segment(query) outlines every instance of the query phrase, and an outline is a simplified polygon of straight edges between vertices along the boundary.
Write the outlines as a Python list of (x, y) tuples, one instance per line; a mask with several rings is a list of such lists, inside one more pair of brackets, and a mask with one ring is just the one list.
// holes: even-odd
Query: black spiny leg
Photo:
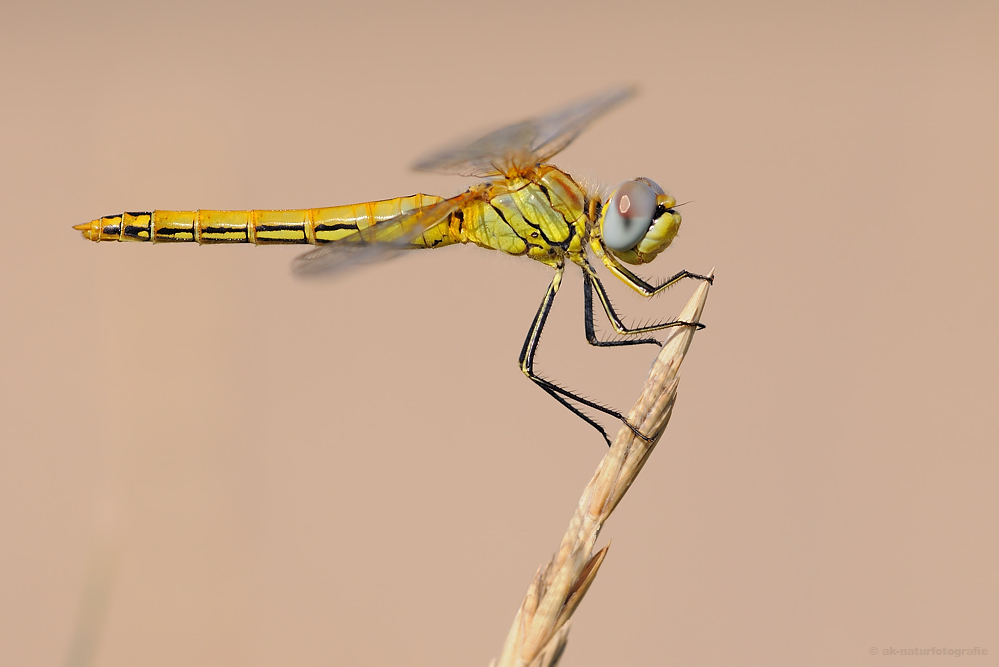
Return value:
[(534, 373), (534, 359), (546, 320), (560, 286), (565, 267), (559, 267), (548, 289), (530, 328), (520, 355), (519, 361), (522, 372), (546, 392), (579, 417), (599, 431), (610, 447), (611, 441), (605, 429), (566, 399), (570, 399), (621, 421), (639, 437), (647, 441), (650, 439), (632, 426), (621, 413), (583, 398)]
[[(633, 328), (626, 327), (614, 309), (602, 283), (590, 263), (584, 260), (581, 266), (584, 276), (584, 301), (586, 336), (589, 343), (596, 346), (608, 346), (652, 343), (661, 346), (660, 341), (650, 338), (615, 341), (597, 341), (593, 326), (592, 301), (592, 291), (595, 290), (602, 306), (615, 332), (621, 335), (640, 335), (675, 327), (694, 326), (699, 330), (704, 328), (704, 324), (679, 321), (671, 321)], [(658, 287), (653, 287), (622, 267), (608, 265), (617, 276), (645, 296), (652, 297), (686, 278), (710, 280), (709, 278), (685, 271), (681, 271)]]
[[(661, 342), (653, 338), (629, 339), (602, 341), (596, 337), (594, 325), (591, 277), (584, 272), (583, 290), (584, 294), (584, 321), (585, 333), (588, 343), (594, 346), (602, 347), (623, 346), (643, 344), (654, 344), (661, 347)], [(613, 321), (618, 317), (610, 304), (609, 300), (601, 299), (601, 304), (606, 304), (605, 309), (608, 313), (608, 317)]]
[[(713, 277), (705, 276), (682, 270), (659, 285), (653, 286), (633, 273), (610, 255), (605, 255), (603, 259), (605, 264), (617, 277), (644, 296), (651, 297), (656, 295), (675, 285), (686, 278), (706, 281), (713, 284)], [(592, 270), (587, 261), (587, 267), (591, 274), (595, 275)]]

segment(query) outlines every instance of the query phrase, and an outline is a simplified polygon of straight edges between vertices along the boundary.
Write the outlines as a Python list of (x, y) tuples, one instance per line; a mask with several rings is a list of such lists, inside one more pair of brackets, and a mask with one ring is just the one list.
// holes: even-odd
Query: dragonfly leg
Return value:
[(610, 446), (611, 440), (606, 430), (569, 401), (571, 400), (608, 415), (623, 422), (627, 426), (639, 437), (648, 442), (649, 438), (628, 422), (621, 413), (584, 398), (534, 373), (534, 360), (546, 320), (560, 286), (565, 267), (559, 267), (550, 285), (528, 332), (519, 359), (522, 372), (546, 392), (579, 417), (600, 432)]
[[(713, 284), (713, 277), (697, 274), (684, 270), (677, 273), (658, 286), (654, 286), (633, 273), (609, 254), (603, 253), (600, 258), (607, 268), (626, 284), (644, 296), (652, 297), (670, 288), (686, 278), (706, 281)], [(587, 262), (586, 267), (591, 275), (596, 278), (595, 273)]]
[[(696, 326), (698, 330), (704, 328), (704, 324), (679, 321), (660, 322), (650, 325), (632, 328), (625, 326), (613, 307), (602, 283), (590, 264), (584, 260), (582, 267), (584, 276), (584, 322), (587, 341), (593, 346), (614, 346), (648, 344), (663, 345), (655, 338), (645, 338), (609, 341), (598, 341), (594, 330), (592, 292), (596, 291), (599, 300), (615, 332), (621, 335), (640, 335), (671, 328), (686, 326)], [(684, 271), (675, 276), (658, 288), (650, 288), (653, 292), (645, 296), (652, 296), (687, 277), (701, 277)], [(643, 281), (632, 274), (636, 281), (649, 285)]]
[[(589, 344), (599, 347), (607, 347), (646, 344), (662, 345), (656, 338), (646, 338), (602, 341), (598, 339), (595, 332), (593, 310), (593, 288), (589, 276), (584, 275), (583, 289), (584, 293), (584, 324), (586, 338)], [(602, 289), (602, 285), (597, 289), (600, 300), (606, 314), (614, 327), (615, 331), (629, 333), (634, 333), (623, 326)]]

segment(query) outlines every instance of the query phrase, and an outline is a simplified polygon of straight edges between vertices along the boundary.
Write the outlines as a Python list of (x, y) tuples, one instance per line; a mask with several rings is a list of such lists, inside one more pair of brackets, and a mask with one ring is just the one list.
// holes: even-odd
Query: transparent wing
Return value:
[(408, 248), (420, 235), (444, 221), (453, 213), (466, 206), (478, 196), (477, 192), (469, 191), (452, 198), (406, 212), (394, 218), (384, 220), (336, 241), (321, 246), (296, 258), (292, 263), (293, 272), (302, 276), (330, 275), (360, 265), (388, 259)]
[(547, 115), (513, 124), (495, 131), (473, 141), (456, 144), (426, 157), (414, 165), (415, 170), (479, 177), (486, 177), (519, 173), (549, 159), (569, 145), (592, 121), (633, 96), (637, 89), (631, 86), (612, 90), (569, 106)]

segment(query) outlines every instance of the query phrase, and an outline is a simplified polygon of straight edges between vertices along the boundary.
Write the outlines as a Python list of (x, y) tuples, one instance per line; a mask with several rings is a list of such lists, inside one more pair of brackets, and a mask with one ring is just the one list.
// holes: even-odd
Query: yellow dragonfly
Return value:
[[(675, 200), (652, 180), (642, 177), (626, 181), (605, 195), (584, 186), (548, 161), (572, 142), (594, 120), (633, 95), (634, 89), (621, 87), (546, 115), (510, 125), (472, 141), (451, 146), (418, 162), (414, 169), (489, 179), (452, 198), (423, 194), (358, 204), (312, 209), (227, 211), (214, 210), (130, 212), (102, 217), (75, 227), (92, 241), (121, 241), (280, 244), (311, 244), (320, 246), (293, 261), (296, 274), (331, 273), (357, 263), (381, 259), (400, 250), (468, 243), (514, 255), (525, 256), (552, 267), (555, 273), (528, 332), (519, 359), (521, 371), (556, 400), (599, 431), (609, 445), (608, 432), (578, 406), (584, 406), (622, 421), (638, 435), (645, 438), (620, 412), (580, 396), (534, 372), (534, 360), (544, 325), (560, 286), (567, 260), (580, 268), (584, 277), (584, 317), (586, 339), (594, 347), (661, 343), (647, 334), (673, 327), (704, 325), (670, 320), (630, 329), (615, 312), (601, 281), (587, 257), (587, 249), (615, 276), (643, 296), (653, 297), (686, 278), (706, 280), (710, 278), (683, 270), (657, 285), (645, 281), (625, 266), (649, 263), (674, 240), (681, 222)], [(593, 292), (615, 331), (625, 338), (607, 341), (596, 338), (593, 320)]]

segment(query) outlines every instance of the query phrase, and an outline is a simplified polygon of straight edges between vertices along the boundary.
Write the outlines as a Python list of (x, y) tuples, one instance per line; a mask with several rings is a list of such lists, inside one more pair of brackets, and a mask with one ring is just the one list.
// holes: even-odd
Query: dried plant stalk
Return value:
[[(567, 640), (570, 619), (592, 582), (607, 552), (608, 546), (592, 555), (593, 548), (601, 528), (633, 482), (661, 437), (671, 416), (679, 380), (679, 368), (693, 338), (695, 327), (682, 327), (665, 343), (651, 370), (639, 399), (629, 413), (628, 421), (653, 438), (650, 443), (638, 438), (628, 427), (622, 427), (585, 490), (563, 538), (558, 551), (550, 562), (537, 571), (511, 628), (499, 658), (492, 663), (493, 667), (554, 667), (563, 653)], [(709, 288), (709, 282), (703, 282), (676, 319), (687, 322), (699, 322)]]

